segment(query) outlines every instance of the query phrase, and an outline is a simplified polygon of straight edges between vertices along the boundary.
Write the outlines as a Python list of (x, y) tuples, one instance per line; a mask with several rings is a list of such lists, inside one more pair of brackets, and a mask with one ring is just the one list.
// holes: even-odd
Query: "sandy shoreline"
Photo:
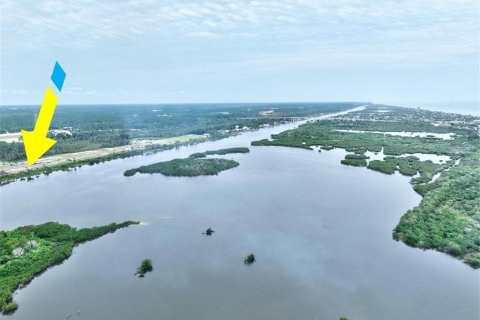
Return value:
[[(73, 153), (62, 154), (40, 158), (35, 164), (29, 168), (26, 161), (10, 162), (0, 162), (0, 172), (3, 174), (13, 174), (28, 170), (29, 169), (35, 169), (64, 164), (73, 161), (86, 160), (104, 156), (133, 151), (143, 150), (152, 145), (171, 145), (177, 143), (183, 143), (198, 140), (205, 139), (206, 137), (202, 135), (195, 135), (191, 134), (181, 136), (158, 139), (142, 139), (134, 140), (128, 145), (110, 148), (104, 148)], [(17, 135), (20, 133), (13, 133), (7, 135)]]

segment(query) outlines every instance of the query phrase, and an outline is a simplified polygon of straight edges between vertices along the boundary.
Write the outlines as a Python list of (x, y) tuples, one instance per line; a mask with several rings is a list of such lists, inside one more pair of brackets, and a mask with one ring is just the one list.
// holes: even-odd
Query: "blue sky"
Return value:
[(68, 74), (59, 100), (61, 104), (104, 103), (144, 103), (294, 101), (368, 101), (397, 104), (432, 102), (479, 101), (479, 2), (475, 0), (391, 0), (368, 1), (364, 0), (181, 1), (18, 1), (3, 0), (1, 6), (1, 104), (40, 104), (54, 64), (57, 59)]

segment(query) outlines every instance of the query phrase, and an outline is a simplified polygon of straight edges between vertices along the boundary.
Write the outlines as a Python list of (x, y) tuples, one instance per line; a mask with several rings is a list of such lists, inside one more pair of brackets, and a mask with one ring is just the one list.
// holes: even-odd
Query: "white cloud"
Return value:
[(209, 31), (197, 31), (195, 32), (191, 32), (187, 33), (188, 36), (196, 38), (213, 38), (217, 37), (217, 34)]
[(64, 1), (60, 0), (34, 1), (23, 1), (7, 0), (2, 2), (2, 41), (4, 45), (14, 47), (35, 47), (49, 45), (49, 39), (56, 40), (59, 46), (69, 46), (73, 43), (91, 44), (111, 38), (132, 37), (146, 33), (188, 34), (195, 32), (209, 32), (222, 34), (226, 37), (233, 37), (237, 34), (253, 33), (257, 38), (265, 38), (271, 35), (277, 35), (305, 37), (320, 41), (328, 37), (342, 37), (358, 32), (368, 31), (381, 38), (398, 34), (400, 28), (405, 36), (426, 33), (436, 38), (446, 34), (456, 37), (462, 38), (467, 34), (472, 42), (477, 41), (475, 27), (478, 27), (478, 2), (474, 0), (447, 1), (437, 0), (376, 1), (342, 0), (335, 1), (327, 0), (243, 1), (174, 2), (170, 3), (151, 1), (144, 3), (133, 1)]
[(80, 49), (119, 40), (149, 46), (152, 39), (159, 42), (163, 39), (174, 39), (188, 44), (190, 40), (219, 43), (234, 55), (238, 47), (255, 52), (250, 55), (219, 63), (233, 63), (239, 67), (248, 64), (264, 68), (280, 64), (318, 67), (373, 62), (417, 63), (424, 64), (443, 62), (466, 55), (478, 54), (479, 23), (478, 18), (479, 2), (475, 0), (446, 1), (442, 0), (374, 0), (297, 0), (255, 1), (223, 0), (199, 1), (100, 1), (86, 0), (73, 2), (60, 0), (32, 1), (3, 0), (1, 6), (2, 51), (17, 53), (23, 51), (49, 50), (53, 47)]

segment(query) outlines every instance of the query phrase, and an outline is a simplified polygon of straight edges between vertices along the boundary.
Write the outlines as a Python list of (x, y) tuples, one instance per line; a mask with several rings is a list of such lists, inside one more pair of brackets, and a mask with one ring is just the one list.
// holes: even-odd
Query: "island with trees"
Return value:
[(238, 166), (238, 162), (233, 160), (218, 158), (210, 158), (206, 159), (202, 158), (185, 158), (183, 159), (175, 159), (167, 161), (155, 163), (150, 165), (143, 166), (125, 171), (123, 176), (132, 176), (138, 173), (147, 174), (160, 173), (165, 176), (184, 177), (190, 177), (210, 175), (216, 175), (221, 172)]
[(151, 174), (156, 173), (160, 173), (166, 176), (185, 177), (190, 177), (210, 175), (216, 175), (221, 172), (238, 166), (240, 164), (233, 160), (218, 158), (205, 158), (209, 155), (225, 155), (235, 153), (246, 153), (250, 152), (249, 148), (243, 147), (236, 147), (232, 148), (214, 150), (191, 154), (188, 158), (175, 159), (157, 163), (128, 170), (124, 172), (124, 176), (132, 176), (138, 173)]
[(207, 235), (208, 236), (214, 235), (212, 234), (215, 232), (212, 228), (208, 227), (210, 228), (207, 228), (205, 232), (203, 234)]
[(137, 270), (136, 275), (138, 275), (138, 277), (142, 278), (144, 277), (146, 273), (153, 271), (153, 265), (151, 259), (147, 258), (143, 260), (142, 260), (140, 265), (138, 269)]
[(39, 275), (50, 267), (61, 263), (71, 255), (74, 247), (82, 243), (93, 240), (107, 234), (140, 222), (126, 221), (121, 223), (113, 223), (108, 225), (89, 228), (76, 229), (68, 225), (55, 222), (49, 222), (42, 224), (25, 226), (9, 231), (0, 231), (0, 312), (3, 314), (9, 314), (14, 312), (18, 307), (17, 303), (12, 299), (13, 292), (20, 287), (26, 285), (35, 277)]
[(356, 166), (358, 167), (367, 166), (367, 161), (368, 157), (366, 155), (362, 154), (346, 154), (344, 160), (341, 160), (341, 163), (345, 165)]
[(248, 153), (250, 152), (249, 148), (245, 147), (235, 147), (233, 148), (228, 148), (216, 150), (206, 151), (204, 152), (191, 154), (189, 157), (192, 158), (204, 158), (208, 156), (209, 155), (222, 155), (240, 153)]
[(248, 265), (252, 264), (257, 261), (256, 260), (255, 255), (253, 253), (248, 255), (244, 258), (244, 264)]

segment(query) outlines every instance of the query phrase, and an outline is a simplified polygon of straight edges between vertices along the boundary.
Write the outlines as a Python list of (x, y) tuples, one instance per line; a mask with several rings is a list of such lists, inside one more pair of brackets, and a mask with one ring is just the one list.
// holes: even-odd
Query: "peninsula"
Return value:
[[(295, 129), (273, 135), (271, 140), (266, 139), (252, 142), (252, 146), (280, 146), (310, 149), (318, 147), (324, 150), (339, 148), (350, 152), (341, 163), (347, 165), (366, 168), (386, 174), (398, 173), (411, 177), (411, 183), (415, 191), (424, 197), (419, 205), (407, 211), (401, 218), (399, 223), (393, 231), (393, 238), (413, 247), (438, 250), (458, 258), (474, 268), (480, 268), (480, 160), (480, 144), (478, 132), (479, 118), (475, 117), (413, 109), (383, 106), (370, 106), (361, 111), (326, 120), (307, 123)], [(430, 160), (421, 160), (417, 155), (427, 155), (448, 156), (448, 160), (436, 164)], [(381, 159), (369, 159), (375, 155)]]
[(65, 224), (60, 224), (56, 222), (48, 222), (43, 224), (20, 227), (11, 231), (0, 231), (0, 312), (3, 314), (9, 314), (15, 312), (18, 307), (17, 303), (12, 299), (13, 292), (18, 288), (27, 284), (34, 278), (49, 268), (62, 262), (70, 256), (74, 247), (84, 242), (90, 241), (117, 230), (140, 222), (126, 221), (118, 224), (114, 223), (103, 226), (88, 228), (77, 229)]

